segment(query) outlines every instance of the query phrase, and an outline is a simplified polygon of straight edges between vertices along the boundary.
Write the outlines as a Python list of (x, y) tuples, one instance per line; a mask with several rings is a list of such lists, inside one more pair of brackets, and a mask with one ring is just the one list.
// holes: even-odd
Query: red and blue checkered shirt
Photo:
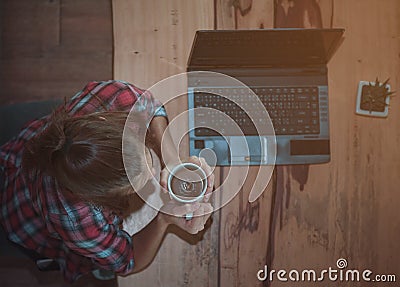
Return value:
[[(134, 257), (131, 237), (121, 228), (122, 219), (117, 215), (105, 209), (100, 209), (88, 203), (67, 198), (55, 179), (48, 175), (43, 173), (34, 178), (29, 178), (21, 170), (21, 159), (26, 142), (45, 129), (50, 119), (50, 115), (29, 123), (22, 129), (19, 135), (0, 147), (0, 167), (2, 171), (4, 182), (1, 187), (1, 222), (10, 240), (28, 249), (35, 250), (45, 257), (58, 259), (64, 274), (65, 279), (69, 282), (76, 280), (79, 276), (97, 268), (113, 271), (122, 275), (130, 272), (134, 265)], [(130, 111), (133, 105), (150, 121), (152, 116), (166, 116), (165, 110), (158, 101), (153, 98), (151, 94), (125, 82), (117, 81), (91, 82), (68, 102), (66, 107), (71, 116), (79, 116), (101, 111), (105, 108), (110, 111)]]

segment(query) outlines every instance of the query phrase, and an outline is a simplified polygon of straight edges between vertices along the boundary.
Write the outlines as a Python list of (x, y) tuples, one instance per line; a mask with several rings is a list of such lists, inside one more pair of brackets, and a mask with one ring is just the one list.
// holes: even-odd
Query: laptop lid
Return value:
[(327, 63), (334, 53), (341, 41), (344, 30), (340, 29), (262, 29), (258, 30), (201, 30), (196, 32), (188, 62), (188, 70), (195, 70), (200, 68), (227, 67), (237, 66), (244, 67), (269, 67), (286, 66), (290, 67), (297, 66), (323, 65)]

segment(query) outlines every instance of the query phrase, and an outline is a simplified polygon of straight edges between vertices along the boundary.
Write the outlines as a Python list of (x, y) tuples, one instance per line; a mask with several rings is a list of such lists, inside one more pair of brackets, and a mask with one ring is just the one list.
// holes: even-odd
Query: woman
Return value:
[[(53, 114), (32, 122), (25, 126), (19, 135), (0, 148), (1, 223), (10, 240), (29, 250), (34, 250), (44, 257), (56, 259), (62, 269), (66, 281), (72, 282), (84, 274), (94, 270), (108, 270), (122, 276), (136, 272), (147, 266), (154, 257), (168, 226), (174, 224), (189, 232), (194, 234), (203, 229), (212, 209), (208, 203), (203, 203), (181, 206), (173, 202), (164, 205), (156, 217), (140, 232), (131, 236), (121, 228), (123, 215), (135, 191), (132, 187), (139, 188), (152, 178), (150, 150), (146, 147), (143, 154), (143, 145), (139, 140), (144, 132), (156, 154), (161, 155), (161, 139), (167, 124), (166, 113), (160, 103), (147, 93), (128, 83), (117, 81), (107, 82), (91, 82), (67, 103), (56, 110)], [(132, 134), (129, 138), (130, 149), (124, 155), (134, 164), (129, 167), (129, 172), (135, 182), (130, 184), (124, 166), (122, 152), (122, 136), (126, 118), (133, 105), (136, 112), (137, 126), (130, 127)], [(207, 192), (212, 190), (213, 176), (204, 161), (199, 159), (190, 159), (206, 168), (210, 182)], [(162, 159), (164, 165), (172, 164), (177, 161), (172, 152), (167, 152)], [(190, 221), (186, 221), (182, 216), (188, 213), (194, 213), (195, 217)], [(163, 170), (160, 184), (165, 187), (167, 172)]]

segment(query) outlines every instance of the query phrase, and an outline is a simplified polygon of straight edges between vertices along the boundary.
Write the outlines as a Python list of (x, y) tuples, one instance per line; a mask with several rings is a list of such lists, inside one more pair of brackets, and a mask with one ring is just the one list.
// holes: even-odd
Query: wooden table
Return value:
[[(228, 205), (213, 215), (212, 224), (199, 236), (189, 236), (176, 230), (167, 236), (153, 264), (142, 273), (118, 280), (120, 286), (260, 286), (267, 284), (257, 280), (256, 273), (266, 264), (271, 268), (296, 269), (313, 268), (318, 270), (336, 266), (336, 259), (345, 258), (351, 268), (368, 269), (381, 274), (400, 273), (399, 244), (400, 235), (400, 219), (398, 215), (400, 160), (400, 102), (396, 96), (391, 101), (389, 116), (383, 119), (355, 115), (356, 90), (359, 80), (374, 81), (377, 76), (382, 80), (389, 78), (393, 90), (399, 90), (400, 48), (400, 2), (396, 0), (319, 0), (276, 0), (214, 0), (193, 1), (179, 0), (114, 0), (113, 5), (115, 46), (114, 77), (148, 88), (158, 81), (175, 74), (184, 72), (195, 29), (238, 29), (284, 27), (337, 27), (346, 29), (344, 42), (329, 63), (329, 77), (331, 148), (331, 163), (308, 166), (280, 166), (276, 168), (273, 179), (263, 194), (256, 202), (249, 204), (246, 198), (258, 167), (253, 167), (241, 193)], [(186, 106), (184, 97), (166, 108), (172, 118), (180, 113)], [(217, 177), (228, 173), (225, 168), (216, 171)], [(274, 281), (271, 286), (288, 286), (283, 283)], [(180, 147), (183, 153), (188, 152), (185, 143)], [(233, 181), (228, 184), (235, 188), (237, 183)], [(234, 168), (232, 172), (241, 172), (240, 168)]]

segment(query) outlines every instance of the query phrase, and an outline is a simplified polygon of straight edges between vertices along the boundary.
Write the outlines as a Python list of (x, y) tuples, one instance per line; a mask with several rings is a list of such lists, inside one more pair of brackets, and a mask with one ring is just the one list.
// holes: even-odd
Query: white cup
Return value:
[[(193, 203), (201, 200), (204, 196), (207, 189), (207, 176), (205, 172), (199, 165), (192, 163), (186, 162), (188, 163), (182, 163), (174, 167), (170, 173), (168, 179), (167, 183), (168, 191), (171, 197), (172, 198), (181, 203)], [(193, 216), (193, 214), (187, 214), (186, 219), (190, 220)]]

